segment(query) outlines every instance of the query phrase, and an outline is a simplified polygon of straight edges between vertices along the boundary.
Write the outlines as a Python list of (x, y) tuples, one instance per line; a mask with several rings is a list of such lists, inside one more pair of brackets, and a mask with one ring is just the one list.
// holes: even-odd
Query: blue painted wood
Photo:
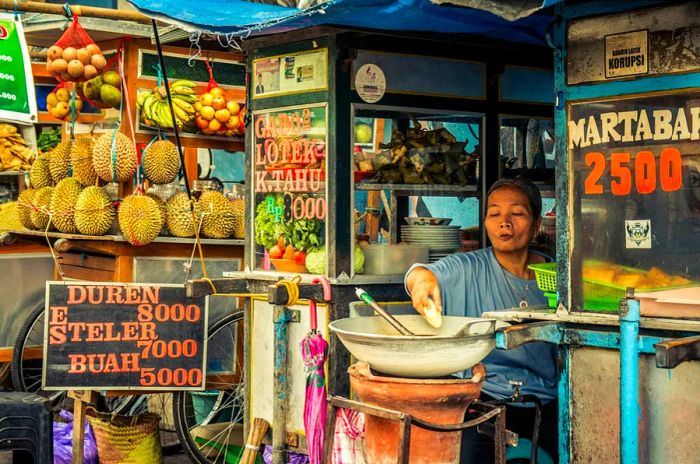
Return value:
[(602, 99), (610, 97), (615, 97), (623, 95), (631, 95), (651, 92), (670, 91), (682, 89), (688, 89), (700, 87), (700, 73), (690, 73), (686, 74), (681, 74), (640, 78), (630, 80), (607, 82), (595, 84), (568, 86), (565, 91), (566, 100), (571, 101), (589, 99)]
[(571, 420), (570, 414), (571, 410), (570, 401), (570, 348), (566, 345), (561, 345), (558, 350), (558, 359), (559, 373), (557, 385), (558, 395), (558, 434), (559, 464), (570, 464)]
[(504, 72), (502, 73), (500, 83), (500, 99), (506, 101), (516, 101), (540, 103), (554, 103), (554, 77), (550, 69), (546, 70), (531, 68), (527, 68), (516, 66), (505, 66)]
[(639, 405), (638, 390), (639, 382), (638, 371), (639, 363), (638, 344), (640, 313), (640, 305), (639, 300), (628, 298), (626, 307), (621, 305), (620, 316), (620, 401), (619, 405), (620, 423), (620, 444), (621, 464), (638, 464), (638, 449)]

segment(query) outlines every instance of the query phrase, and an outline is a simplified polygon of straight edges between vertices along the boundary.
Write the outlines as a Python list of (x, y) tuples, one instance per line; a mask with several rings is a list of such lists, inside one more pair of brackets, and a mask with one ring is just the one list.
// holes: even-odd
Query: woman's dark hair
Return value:
[(509, 187), (517, 188), (523, 192), (528, 199), (533, 216), (536, 219), (540, 217), (542, 209), (542, 202), (540, 192), (537, 186), (530, 181), (526, 179), (518, 177), (506, 177), (498, 180), (490, 187), (487, 193), (487, 200), (491, 193), (500, 188)]

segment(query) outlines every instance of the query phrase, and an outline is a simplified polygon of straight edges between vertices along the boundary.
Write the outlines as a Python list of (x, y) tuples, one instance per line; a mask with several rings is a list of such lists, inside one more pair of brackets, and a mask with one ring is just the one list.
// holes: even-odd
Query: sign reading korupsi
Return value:
[(160, 284), (140, 284), (47, 282), (45, 328), (43, 388), (49, 390), (73, 388), (97, 389), (180, 390), (200, 390), (204, 388), (207, 329), (207, 307), (204, 299), (186, 298), (184, 286), (167, 286)]
[(609, 35), (605, 37), (605, 73), (607, 78), (637, 75), (648, 73), (648, 65), (649, 61), (648, 50), (648, 31), (643, 30), (619, 34)]

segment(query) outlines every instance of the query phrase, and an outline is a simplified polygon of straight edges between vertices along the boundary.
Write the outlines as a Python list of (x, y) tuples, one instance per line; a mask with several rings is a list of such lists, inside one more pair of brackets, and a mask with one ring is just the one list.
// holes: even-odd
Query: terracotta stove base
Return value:
[[(479, 397), (486, 371), (483, 365), (478, 364), (472, 368), (473, 377), (469, 379), (414, 379), (378, 376), (373, 374), (366, 363), (356, 363), (348, 369), (351, 386), (360, 401), (364, 403), (402, 412), (423, 420), (439, 424), (458, 424), (463, 422), (466, 410), (470, 403)], [(409, 464), (454, 464), (459, 463), (461, 432), (433, 432), (412, 425), (410, 435)], [(367, 414), (365, 419), (367, 463), (376, 464), (393, 464), (397, 462), (399, 439), (399, 423)]]

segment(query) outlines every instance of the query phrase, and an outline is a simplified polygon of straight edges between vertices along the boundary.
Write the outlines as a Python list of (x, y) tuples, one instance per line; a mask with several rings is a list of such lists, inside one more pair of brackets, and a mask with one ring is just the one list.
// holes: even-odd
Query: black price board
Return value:
[(187, 298), (184, 286), (140, 283), (47, 282), (42, 387), (47, 390), (81, 389), (186, 390), (200, 390), (204, 389), (208, 310), (205, 298)]

